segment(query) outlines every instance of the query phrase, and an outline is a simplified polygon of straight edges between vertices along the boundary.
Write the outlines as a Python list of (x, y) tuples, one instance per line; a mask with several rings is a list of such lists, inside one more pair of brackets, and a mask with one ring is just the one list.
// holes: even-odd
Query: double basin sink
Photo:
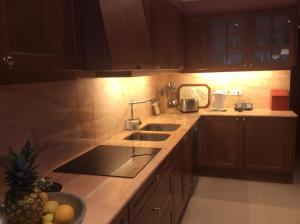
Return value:
[[(84, 154), (64, 164), (55, 170), (55, 172), (71, 173), (78, 174), (94, 175), (107, 176), (120, 177), (133, 178), (156, 156), (160, 149), (158, 148), (135, 147), (115, 146), (108, 146), (100, 145)], [(125, 140), (146, 141), (164, 141), (171, 135), (164, 133), (137, 132), (125, 137)], [(149, 124), (140, 129), (143, 131), (153, 131), (151, 132), (159, 131), (167, 132), (176, 130), (181, 126), (177, 124)]]
[[(157, 133), (152, 133), (136, 132), (124, 138), (126, 140), (145, 141), (163, 141), (167, 139), (170, 135), (169, 134)], [(166, 132), (173, 131), (177, 130), (180, 126), (179, 124), (148, 124), (141, 129), (139, 130), (146, 131), (162, 131)]]

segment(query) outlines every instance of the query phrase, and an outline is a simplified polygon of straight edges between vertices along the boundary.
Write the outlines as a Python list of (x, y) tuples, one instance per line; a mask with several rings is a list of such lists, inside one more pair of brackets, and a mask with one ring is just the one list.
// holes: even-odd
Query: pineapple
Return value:
[(33, 151), (31, 147), (30, 142), (27, 142), (19, 155), (15, 151), (10, 148), (9, 151), (9, 155), (6, 168), (6, 175), (5, 180), (10, 190), (5, 194), (5, 211), (8, 224), (38, 224), (42, 223), (42, 220), (44, 205), (43, 201), (40, 195), (41, 192), (36, 183), (38, 176), (37, 169), (37, 165), (35, 165), (35, 161), (37, 157), (37, 153)]

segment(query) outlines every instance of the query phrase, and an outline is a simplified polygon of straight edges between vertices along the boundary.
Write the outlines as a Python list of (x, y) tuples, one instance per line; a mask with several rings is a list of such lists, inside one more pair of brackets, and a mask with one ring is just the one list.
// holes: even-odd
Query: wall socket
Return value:
[(238, 96), (242, 95), (242, 91), (239, 89), (231, 89), (230, 91), (230, 95), (233, 96)]
[(228, 93), (229, 92), (225, 89), (219, 89), (215, 91), (218, 93), (223, 93), (221, 94), (227, 95)]

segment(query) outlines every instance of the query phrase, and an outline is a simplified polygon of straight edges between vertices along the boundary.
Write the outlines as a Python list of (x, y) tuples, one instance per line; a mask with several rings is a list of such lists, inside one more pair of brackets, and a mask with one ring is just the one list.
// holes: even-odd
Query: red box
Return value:
[(271, 110), (279, 110), (284, 111), (289, 110), (289, 91), (285, 89), (275, 89), (271, 90)]

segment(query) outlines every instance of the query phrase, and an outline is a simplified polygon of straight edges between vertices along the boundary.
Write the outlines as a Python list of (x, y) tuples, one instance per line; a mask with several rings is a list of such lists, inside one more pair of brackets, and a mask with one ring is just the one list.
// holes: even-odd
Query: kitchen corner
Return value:
[(37, 1), (0, 0), (0, 224), (104, 224), (242, 224), (300, 224), (300, 218), (300, 109), (300, 0), (225, 1), (219, 0), (69, 0)]

